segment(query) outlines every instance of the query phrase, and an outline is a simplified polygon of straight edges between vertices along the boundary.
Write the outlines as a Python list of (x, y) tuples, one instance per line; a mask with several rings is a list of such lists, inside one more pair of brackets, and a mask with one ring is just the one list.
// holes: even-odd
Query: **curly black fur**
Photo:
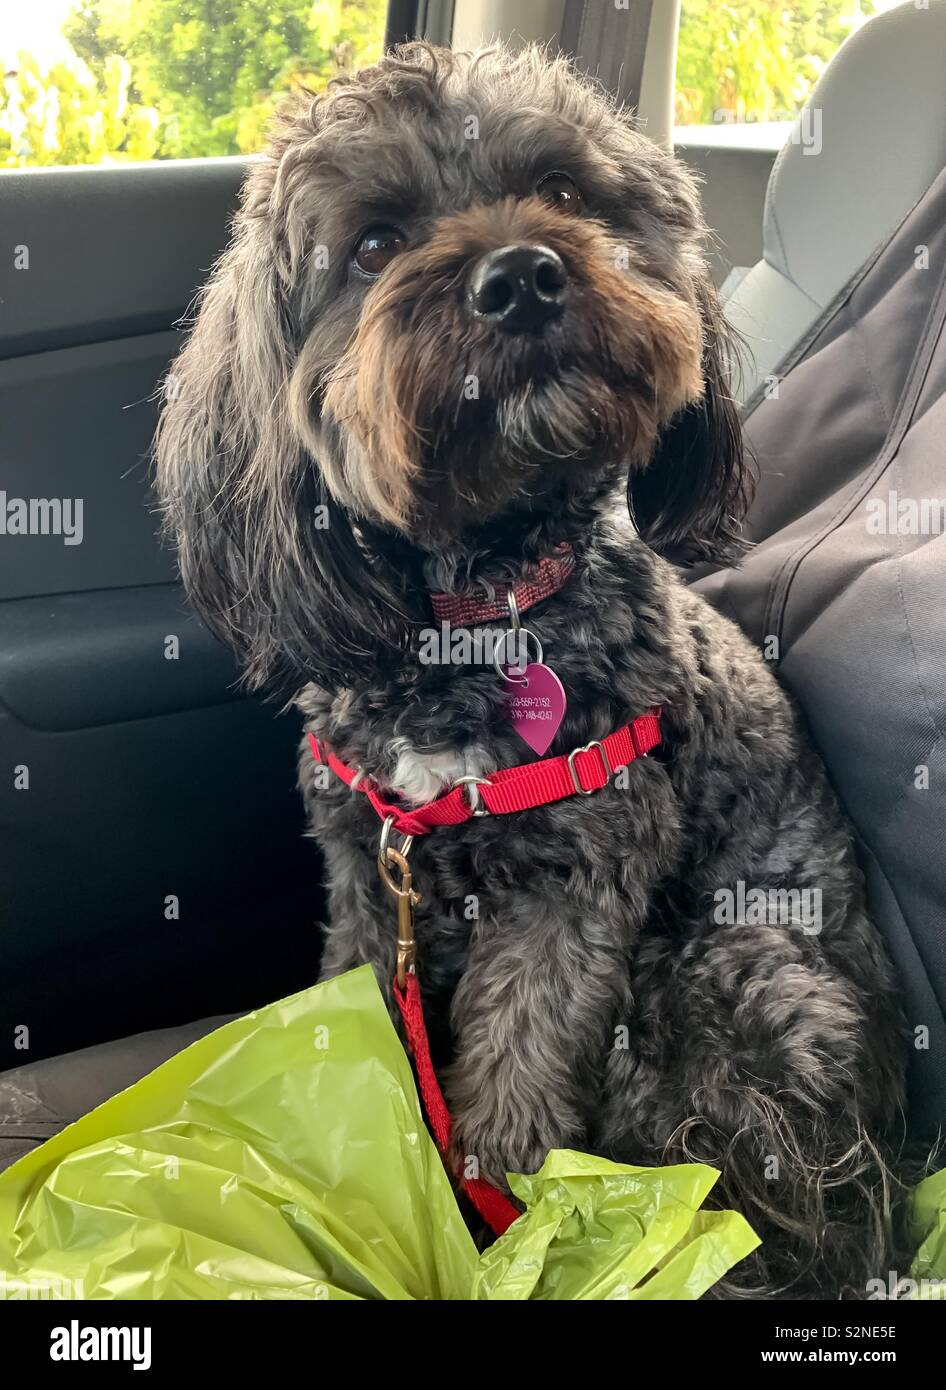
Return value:
[[(406, 48), (284, 117), (268, 156), (250, 173), (232, 243), (204, 293), (195, 329), (176, 367), (158, 439), (158, 481), (192, 597), (209, 622), (243, 657), (249, 681), (295, 697), (310, 729), (408, 803), (429, 800), (462, 775), (483, 775), (531, 757), (504, 717), (504, 688), (491, 667), (421, 664), (417, 636), (431, 622), (428, 591), (503, 585), (562, 540), (577, 553), (574, 577), (527, 615), (569, 696), (552, 755), (603, 736), (655, 705), (664, 708), (662, 748), (598, 794), (432, 834), (415, 846), (411, 863), (425, 898), (417, 919), (420, 980), (439, 1035), (459, 1151), (492, 1177), (538, 1166), (550, 1146), (574, 1146), (645, 1165), (699, 1158), (722, 1168), (714, 1200), (742, 1210), (763, 1237), (762, 1249), (732, 1272), (724, 1294), (855, 1297), (896, 1258), (890, 1147), (903, 1096), (904, 1036), (893, 972), (867, 914), (849, 833), (794, 709), (746, 637), (686, 588), (658, 551), (687, 547), (696, 556), (734, 557), (749, 488), (737, 417), (726, 386), (724, 324), (705, 264), (699, 203), (690, 175), (560, 59), (495, 49), (473, 59), (420, 45)], [(389, 999), (395, 947), (391, 905), (376, 881), (377, 821), (365, 798), (322, 780), (305, 742), (299, 772), (314, 835), (326, 851), (331, 899), (324, 974), (371, 962)], [(522, 240), (552, 248), (568, 268), (569, 296), (562, 319), (526, 342), (471, 316), (465, 293), (471, 267), (491, 249)], [(820, 894), (820, 920), (718, 920), (718, 894), (739, 888)], [(373, 283), (358, 274), (351, 255), (365, 226), (397, 225), (405, 248)], [(548, 171), (567, 172), (585, 197), (579, 217), (548, 207), (536, 190)]]

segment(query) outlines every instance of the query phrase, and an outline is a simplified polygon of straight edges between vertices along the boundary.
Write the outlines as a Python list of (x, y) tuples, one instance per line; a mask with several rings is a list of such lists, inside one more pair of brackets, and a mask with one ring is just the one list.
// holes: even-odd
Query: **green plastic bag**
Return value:
[(644, 1170), (566, 1151), (553, 1151), (537, 1175), (511, 1177), (511, 1187), (528, 1209), (484, 1255), (478, 1255), (459, 1212), (449, 1180), (422, 1120), (411, 1070), (369, 967), (364, 967), (228, 1024), (194, 1044), (0, 1174), (0, 1270), (7, 1296), (37, 1297), (44, 1288), (89, 1299), (695, 1299), (759, 1243), (744, 1219), (734, 1213), (699, 1210), (718, 1173), (700, 1164)]
[(917, 1287), (903, 1295), (909, 1300), (946, 1300), (946, 1168), (921, 1181), (913, 1192), (911, 1208), (911, 1233), (918, 1246), (911, 1273), (911, 1279)]

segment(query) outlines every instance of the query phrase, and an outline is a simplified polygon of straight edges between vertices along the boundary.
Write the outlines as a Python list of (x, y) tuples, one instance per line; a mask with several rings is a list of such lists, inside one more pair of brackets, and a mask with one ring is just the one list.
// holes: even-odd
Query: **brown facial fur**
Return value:
[[(638, 266), (620, 268), (629, 248), (600, 223), (555, 211), (536, 198), (475, 207), (438, 221), (424, 243), (399, 255), (367, 294), (353, 341), (325, 382), (305, 383), (305, 353), (296, 368), (293, 401), (321, 395), (323, 416), (332, 417), (358, 441), (357, 462), (326, 470), (328, 484), (339, 498), (411, 534), (448, 539), (471, 520), (495, 517), (519, 492), (540, 490), (561, 474), (619, 454), (640, 465), (651, 455), (659, 428), (703, 391), (701, 322), (693, 304), (644, 276)], [(559, 253), (569, 273), (569, 295), (563, 316), (540, 337), (508, 336), (472, 315), (465, 299), (470, 269), (488, 251), (517, 242), (539, 243)], [(497, 414), (506, 412), (506, 429), (496, 433)]]
[[(636, 530), (652, 547), (718, 560), (737, 555), (748, 489), (738, 421), (725, 374), (727, 332), (705, 261), (703, 226), (693, 177), (595, 86), (537, 49), (458, 54), (413, 44), (284, 113), (265, 157), (251, 165), (230, 244), (201, 295), (196, 325), (176, 363), (157, 439), (158, 486), (189, 590), (211, 627), (241, 654), (248, 684), (290, 694), (308, 677), (337, 688), (401, 651), (425, 608), (419, 573), (430, 562), (461, 575), (485, 552), (512, 565), (582, 532), (604, 496), (625, 487)], [(556, 251), (567, 270), (570, 297), (541, 336), (513, 337), (471, 313), (464, 297), (470, 273), (485, 252), (524, 241)], [(405, 247), (374, 282), (359, 276), (353, 255), (365, 230), (379, 224), (399, 228)], [(561, 171), (581, 193), (579, 213), (550, 206), (537, 193), (550, 171)], [(330, 520), (316, 530), (316, 508)]]

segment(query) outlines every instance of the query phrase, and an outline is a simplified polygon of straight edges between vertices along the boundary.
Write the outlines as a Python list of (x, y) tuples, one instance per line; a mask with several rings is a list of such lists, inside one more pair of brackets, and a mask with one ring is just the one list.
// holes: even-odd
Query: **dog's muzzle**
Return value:
[(467, 298), (471, 310), (478, 318), (486, 320), (508, 333), (541, 333), (552, 320), (560, 316), (568, 293), (568, 274), (563, 261), (552, 249), (539, 244), (519, 243), (502, 247), (485, 255), (474, 266), (469, 280)]

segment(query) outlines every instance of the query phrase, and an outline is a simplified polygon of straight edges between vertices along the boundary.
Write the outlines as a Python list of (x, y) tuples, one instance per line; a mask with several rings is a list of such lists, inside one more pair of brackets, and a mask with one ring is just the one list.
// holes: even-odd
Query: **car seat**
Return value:
[[(914, 1129), (930, 1131), (946, 1120), (946, 613), (946, 541), (942, 534), (892, 534), (873, 523), (892, 491), (908, 500), (946, 498), (942, 445), (946, 430), (946, 90), (942, 78), (946, 38), (946, 0), (933, 0), (928, 11), (905, 5), (867, 23), (830, 64), (772, 172), (766, 203), (763, 261), (727, 282), (727, 313), (754, 353), (740, 377), (748, 437), (759, 462), (760, 484), (749, 526), (756, 546), (742, 567), (703, 575), (695, 582), (757, 641), (802, 706), (859, 838), (872, 906), (903, 979), (911, 1038), (911, 1098)], [(220, 1022), (207, 1020), (187, 1028), (163, 1030), (15, 1069), (0, 1077), (0, 1167)]]
[[(946, 2), (933, 0), (928, 10), (906, 4), (869, 22), (844, 46), (824, 74), (772, 171), (766, 200), (763, 259), (736, 282), (724, 308), (753, 355), (740, 374), (746, 433), (758, 463), (759, 487), (748, 528), (755, 545), (742, 566), (701, 577), (696, 586), (760, 645), (800, 704), (857, 834), (873, 911), (903, 980), (911, 1042), (911, 1124), (925, 1135), (946, 1124), (946, 551), (946, 339), (946, 83)], [(804, 134), (816, 131), (821, 111), (819, 152), (805, 153)]]

